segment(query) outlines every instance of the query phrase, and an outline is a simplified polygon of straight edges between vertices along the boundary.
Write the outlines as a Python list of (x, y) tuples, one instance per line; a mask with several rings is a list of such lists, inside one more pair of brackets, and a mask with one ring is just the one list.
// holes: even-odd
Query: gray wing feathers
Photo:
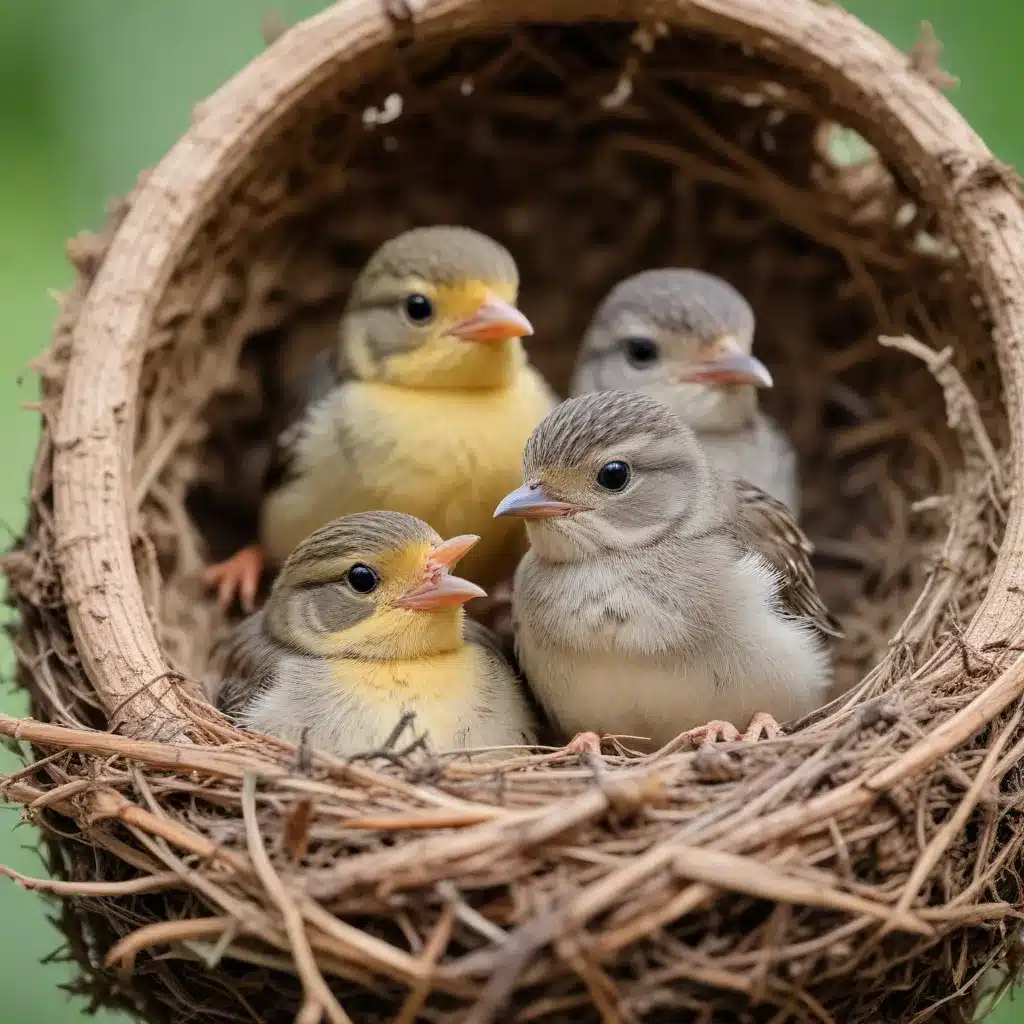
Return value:
[(836, 619), (831, 615), (817, 591), (812, 561), (813, 546), (796, 522), (789, 508), (754, 485), (739, 479), (735, 484), (738, 511), (731, 531), (741, 546), (759, 555), (778, 573), (780, 580), (779, 598), (786, 610), (794, 616), (808, 619), (825, 634), (842, 638), (843, 633)]
[(232, 718), (236, 718), (260, 692), (272, 684), (275, 664), (279, 655), (275, 644), (266, 637), (263, 628), (263, 611), (246, 618), (216, 645), (211, 655), (210, 668), (211, 678), (206, 688), (208, 697), (217, 708)]

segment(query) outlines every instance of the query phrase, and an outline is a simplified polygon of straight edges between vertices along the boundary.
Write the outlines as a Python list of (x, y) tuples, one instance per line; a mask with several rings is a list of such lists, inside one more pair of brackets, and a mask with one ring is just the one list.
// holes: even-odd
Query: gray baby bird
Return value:
[(620, 282), (598, 307), (584, 338), (569, 393), (575, 395), (614, 388), (647, 392), (665, 402), (695, 432), (711, 459), (729, 474), (749, 481), (797, 512), (799, 503), (797, 461), (787, 436), (759, 409), (757, 389), (772, 386), (772, 376), (752, 353), (755, 319), (749, 303), (734, 287), (716, 276), (692, 269), (666, 268), (643, 272)]
[(734, 481), (707, 457), (692, 431), (664, 404), (645, 394), (605, 391), (572, 398), (547, 415), (533, 433), (524, 451), (524, 484), (501, 501), (494, 515), (524, 518), (531, 547), (515, 573), (514, 606), (517, 654), (528, 681), (552, 721), (566, 736), (583, 733), (570, 749), (593, 748), (596, 731), (646, 737), (658, 748), (694, 726), (692, 739), (739, 736), (732, 723), (750, 724), (746, 738), (776, 733), (775, 715), (784, 720), (806, 714), (824, 703), (832, 672), (824, 635), (839, 632), (815, 588), (808, 543), (786, 507), (754, 486)]

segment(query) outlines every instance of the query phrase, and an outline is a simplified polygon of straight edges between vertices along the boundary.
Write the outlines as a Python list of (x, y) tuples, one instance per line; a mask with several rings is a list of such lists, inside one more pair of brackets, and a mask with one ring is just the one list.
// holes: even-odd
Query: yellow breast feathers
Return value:
[(522, 526), (491, 518), (498, 501), (520, 481), (522, 451), (531, 432), (553, 404), (549, 389), (532, 369), (524, 369), (508, 388), (422, 392), (370, 381), (348, 382), (319, 409), (298, 453), (304, 482), (301, 494), (294, 485), (272, 497), (265, 512), (265, 539), (274, 557), (281, 558), (308, 533), (333, 517), (381, 508), (403, 512), (428, 522), (444, 536), (475, 533), (483, 539), (466, 559), (466, 575), (486, 586), (513, 571)]

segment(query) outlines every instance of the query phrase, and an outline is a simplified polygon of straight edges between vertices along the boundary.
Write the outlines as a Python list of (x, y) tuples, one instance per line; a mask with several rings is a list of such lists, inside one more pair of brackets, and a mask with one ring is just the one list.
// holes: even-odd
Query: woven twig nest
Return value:
[[(430, 0), (414, 3), (349, 0), (292, 29), (196, 112), (191, 130), (114, 214), (104, 236), (76, 238), (69, 251), (79, 273), (41, 368), (45, 430), (32, 483), (30, 528), (6, 563), (21, 621), (14, 638), (36, 721), (0, 720), (2, 732), (31, 743), (37, 763), (4, 782), (3, 793), (44, 828), (69, 948), (95, 1001), (131, 1007), (149, 1021), (591, 1020), (881, 1022), (967, 1019), (979, 978), (1015, 945), (1021, 914), (1024, 578), (1024, 220), (1017, 183), (938, 93), (926, 51), (907, 59), (838, 8), (805, 0)], [(844, 696), (778, 741), (640, 759), (385, 760), (346, 762), (231, 729), (197, 690), (212, 639), (226, 627), (197, 582), (200, 568), (236, 541), (208, 499), (241, 440), (258, 435), (270, 393), (325, 338), (356, 269), (380, 241), (413, 224), (468, 223), (504, 241), (519, 259), (536, 363), (561, 387), (593, 304), (618, 279), (644, 266), (699, 265), (725, 276), (748, 294), (759, 316), (758, 350), (777, 376), (769, 406), (791, 432), (803, 458), (805, 526), (818, 544), (821, 588), (847, 630), (837, 656)], [(840, 160), (841, 124), (857, 130), (875, 149)]]

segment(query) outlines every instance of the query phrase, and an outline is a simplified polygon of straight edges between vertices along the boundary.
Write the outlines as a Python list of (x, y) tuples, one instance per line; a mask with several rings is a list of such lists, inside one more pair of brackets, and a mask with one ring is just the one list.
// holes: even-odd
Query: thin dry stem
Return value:
[(305, 1000), (299, 1019), (306, 1022), (318, 1022), (325, 1011), (332, 1024), (351, 1024), (350, 1018), (329, 989), (318, 967), (307, 936), (300, 911), (273, 869), (261, 837), (256, 815), (256, 791), (257, 775), (248, 772), (243, 779), (242, 810), (250, 856), (255, 870), (271, 899), (278, 908), (291, 943), (297, 971), (305, 989)]

